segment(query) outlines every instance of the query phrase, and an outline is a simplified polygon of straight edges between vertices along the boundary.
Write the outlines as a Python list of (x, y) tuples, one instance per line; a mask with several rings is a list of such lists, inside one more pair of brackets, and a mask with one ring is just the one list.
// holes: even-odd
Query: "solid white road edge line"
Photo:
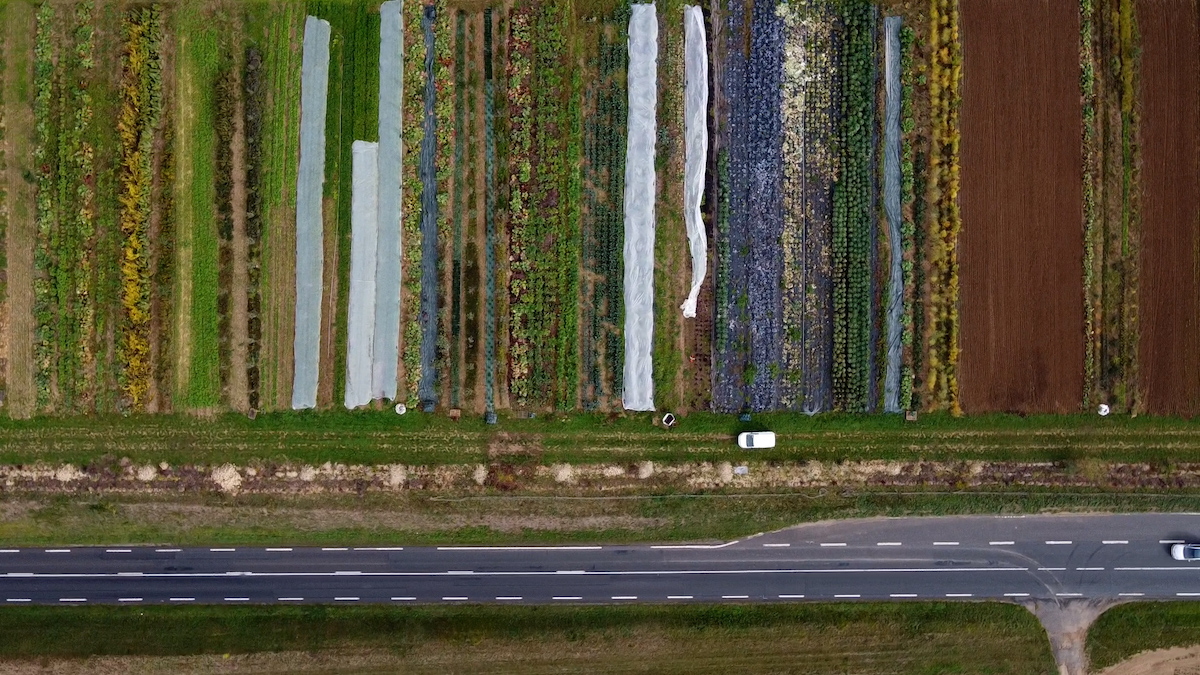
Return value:
[[(860, 568), (800, 569), (778, 568), (719, 570), (587, 570), (569, 572), (574, 575), (597, 576), (747, 575), (780, 574), (943, 573), (971, 573), (1028, 572), (1032, 568), (1022, 567), (969, 567), (965, 568)], [(559, 571), (411, 572), (382, 571), (378, 572), (346, 571), (324, 572), (243, 572), (192, 573), (180, 572), (143, 573), (135, 578), (226, 578), (230, 576), (272, 578), (350, 576), (383, 577), (437, 577), (470, 575), (480, 577), (497, 576), (542, 576), (559, 575)], [(15, 577), (54, 578), (121, 578), (121, 573), (48, 573), (8, 572), (6, 576)], [(1186, 567), (1168, 567), (1164, 568), (1113, 568), (1117, 571), (1174, 570), (1194, 570)], [(1037, 568), (1040, 570), (1054, 570), (1060, 568)]]

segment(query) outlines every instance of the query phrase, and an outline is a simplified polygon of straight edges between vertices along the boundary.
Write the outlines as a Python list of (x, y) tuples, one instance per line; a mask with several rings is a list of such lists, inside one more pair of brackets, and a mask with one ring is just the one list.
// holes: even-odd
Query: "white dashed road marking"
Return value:
[(305, 600), (301, 597), (282, 597), (277, 599), (278, 601), (285, 602), (297, 602)]
[(1040, 567), (1036, 569), (1039, 571), (1064, 571), (1067, 569), (1064, 567)]
[(224, 600), (230, 602), (248, 602), (250, 598), (246, 597), (225, 597)]
[(821, 543), (820, 546), (823, 547), (845, 547), (848, 545), (843, 542), (834, 542), (832, 543)]
[(1045, 543), (1048, 545), (1072, 545), (1073, 543), (1072, 541), (1064, 540), (1047, 540)]
[(87, 602), (87, 598), (60, 598), (58, 602), (67, 603), (83, 603)]
[(958, 546), (959, 542), (956, 541), (952, 542), (946, 541), (944, 542), (933, 542), (933, 546)]
[(890, 594), (890, 598), (915, 598), (919, 596), (916, 594), (912, 594), (902, 593), (900, 594)]
[(416, 599), (415, 597), (403, 596), (398, 597), (391, 597), (391, 601), (415, 601)]
[(162, 549), (156, 549), (156, 553), (174, 553), (181, 552), (183, 549), (175, 548), (164, 548)]
[(582, 600), (582, 596), (553, 596), (551, 599), (561, 601), (569, 601)]
[(360, 598), (357, 596), (341, 596), (339, 597), (335, 597), (334, 600), (340, 602), (357, 602)]
[(748, 599), (749, 595), (723, 595), (721, 599)]
[(1123, 597), (1140, 597), (1144, 596), (1144, 593), (1136, 592), (1129, 593), (1118, 593), (1118, 596)]
[(1103, 567), (1078, 567), (1075, 571), (1103, 571), (1106, 569)]
[(141, 602), (144, 600), (141, 598), (120, 598), (119, 597), (118, 602)]
[(1101, 544), (1108, 545), (1126, 545), (1129, 543), (1128, 540), (1103, 540)]
[(1200, 597), (1200, 593), (1194, 592), (1179, 592), (1175, 595), (1182, 597)]
[(693, 599), (693, 596), (689, 595), (668, 595), (666, 599), (673, 600), (688, 600)]
[(778, 596), (781, 599), (803, 599), (805, 596), (801, 594), (782, 594)]
[(31, 599), (23, 598), (7, 598), (5, 602), (16, 603), (24, 603), (31, 602)]
[(497, 596), (495, 600), (502, 601), (518, 601), (524, 598), (521, 596)]
[(294, 550), (291, 548), (266, 548), (265, 550), (268, 552), (291, 552)]
[(44, 553), (56, 553), (54, 554), (63, 553), (71, 553), (71, 549), (46, 549)]
[(169, 599), (172, 602), (191, 602), (195, 600), (195, 598), (189, 597), (173, 597)]
[(900, 542), (879, 542), (875, 545), (883, 547), (897, 547), (903, 544)]
[(850, 599), (859, 598), (862, 596), (858, 594), (835, 594), (834, 597), (836, 599)]
[(1013, 541), (991, 541), (988, 545), (997, 546), (1010, 546), (1016, 543)]
[(237, 550), (234, 548), (210, 548), (209, 551), (212, 552), (234, 552)]
[(637, 600), (639, 596), (611, 596), (611, 599), (616, 600)]
[(1185, 543), (1184, 540), (1172, 539), (1168, 540), (1159, 540), (1159, 544), (1166, 544)]
[(1059, 597), (1081, 597), (1082, 595), (1081, 593), (1069, 592), (1064, 592), (1054, 594)]
[(1031, 594), (1027, 593), (1005, 593), (1004, 596), (1007, 597), (1027, 597)]
[(966, 598), (973, 597), (973, 594), (969, 593), (947, 593), (944, 597), (953, 598)]
[(443, 596), (442, 600), (447, 601), (464, 601), (469, 599), (464, 596)]
[(130, 549), (106, 549), (105, 553), (130, 553), (133, 551)]
[(770, 547), (775, 548), (786, 547), (790, 547), (791, 543), (764, 543), (762, 547)]

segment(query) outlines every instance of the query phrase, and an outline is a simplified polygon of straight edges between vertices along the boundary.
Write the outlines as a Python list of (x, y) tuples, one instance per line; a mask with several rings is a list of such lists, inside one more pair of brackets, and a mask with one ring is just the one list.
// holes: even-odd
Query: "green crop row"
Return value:
[(463, 219), (467, 201), (464, 194), (466, 183), (464, 176), (464, 148), (467, 134), (465, 126), (466, 62), (466, 13), (462, 10), (456, 10), (455, 17), (454, 81), (454, 125), (452, 233), (451, 280), (449, 338), (450, 351), (448, 369), (450, 382), (449, 387), (450, 406), (455, 409), (461, 405), (461, 389), (460, 374), (463, 357), (461, 337), (462, 329)]
[(527, 1), (516, 5), (511, 12), (506, 69), (506, 102), (509, 131), (507, 140), (509, 164), (508, 244), (509, 248), (509, 386), (516, 405), (526, 405), (532, 396), (531, 373), (535, 360), (532, 323), (538, 319), (532, 310), (536, 304), (530, 296), (539, 290), (531, 278), (535, 268), (532, 259), (540, 247), (533, 236), (531, 220), (534, 111), (531, 92), (532, 64), (532, 12)]
[(916, 36), (912, 26), (903, 26), (900, 32), (901, 66), (901, 196), (903, 211), (901, 230), (901, 244), (904, 255), (902, 266), (903, 306), (901, 339), (903, 353), (910, 357), (904, 360), (901, 373), (899, 405), (902, 410), (913, 409), (914, 356), (919, 350), (913, 349), (917, 296), (916, 287), (917, 248), (915, 244), (916, 229), (913, 211), (916, 199), (916, 184), (913, 141), (916, 126), (914, 108), (913, 91), (917, 75), (913, 54)]
[(841, 155), (841, 170), (833, 192), (833, 232), (831, 248), (833, 283), (833, 388), (834, 404), (838, 409), (856, 412), (865, 411), (868, 405), (872, 288), (871, 265), (872, 194), (873, 188), (875, 112), (874, 59), (875, 9), (865, 0), (855, 0), (841, 6), (844, 37), (842, 57), (842, 118), (838, 132)]
[(249, 408), (256, 410), (260, 405), (260, 360), (262, 335), (261, 264), (263, 220), (263, 186), (265, 81), (263, 55), (260, 48), (249, 44), (245, 51), (242, 82), (244, 102), (243, 114), (245, 134), (247, 211), (245, 225), (248, 248), (247, 256), (248, 282), (247, 311), (248, 315), (246, 364)]
[(422, 183), (419, 170), (419, 155), (424, 135), (423, 118), (425, 79), (424, 61), (426, 52), (421, 24), (422, 3), (405, 3), (403, 11), (404, 39), (403, 146), (404, 150), (402, 187), (402, 269), (403, 277), (402, 308), (402, 344), (405, 381), (398, 391), (397, 398), (416, 404), (421, 365), (420, 355), (422, 338), (420, 325), (421, 267), (422, 254), (421, 211)]

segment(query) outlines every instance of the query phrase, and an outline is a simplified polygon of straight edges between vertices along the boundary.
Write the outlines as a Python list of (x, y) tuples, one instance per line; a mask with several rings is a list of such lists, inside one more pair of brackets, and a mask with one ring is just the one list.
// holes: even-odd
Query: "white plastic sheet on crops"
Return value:
[(886, 88), (884, 162), (884, 206), (888, 223), (891, 254), (889, 295), (887, 309), (887, 359), (884, 390), (884, 411), (891, 413), (900, 412), (900, 378), (901, 374), (903, 291), (901, 232), (901, 168), (900, 157), (901, 133), (900, 30), (902, 21), (900, 17), (885, 17), (885, 84)]
[(394, 399), (396, 395), (399, 340), (401, 267), (401, 172), (402, 150), (401, 127), (403, 79), (403, 31), (402, 0), (391, 0), (381, 5), (378, 177), (378, 247), (375, 267), (374, 336), (371, 370), (370, 394), (374, 398)]
[(681, 308), (685, 317), (695, 318), (697, 299), (706, 274), (707, 262), (707, 239), (701, 216), (701, 202), (704, 189), (708, 149), (707, 124), (708, 89), (708, 59), (703, 11), (700, 6), (685, 6), (685, 70), (686, 76), (685, 97), (685, 221), (692, 261), (692, 283), (688, 297)]
[(330, 23), (309, 15), (306, 21), (303, 48), (301, 96), (300, 153), (297, 182), (296, 219), (296, 299), (292, 409), (312, 408), (316, 406), (320, 339), (320, 313), (322, 293), (323, 245), (322, 200), (325, 160), (325, 127), (329, 63)]
[(628, 44), (629, 58), (627, 84), (629, 105), (624, 204), (625, 209), (624, 278), (625, 325), (625, 352), (623, 404), (626, 409), (644, 411), (654, 410), (652, 368), (654, 288), (653, 284), (655, 225), (655, 179), (657, 24), (655, 6), (651, 4), (634, 4), (630, 20)]
[(379, 233), (378, 220), (378, 143), (355, 140), (353, 144), (351, 219), (352, 232), (348, 315), (347, 356), (344, 405), (350, 409), (367, 404), (371, 401), (373, 339), (375, 331), (377, 242)]

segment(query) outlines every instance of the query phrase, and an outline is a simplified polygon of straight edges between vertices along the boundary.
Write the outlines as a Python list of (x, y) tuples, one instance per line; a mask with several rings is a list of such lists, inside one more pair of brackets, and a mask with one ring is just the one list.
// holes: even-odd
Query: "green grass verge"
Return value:
[(1110, 666), (1144, 651), (1200, 644), (1200, 603), (1188, 602), (1154, 602), (1121, 605), (1102, 614), (1088, 631), (1087, 650), (1091, 667), (1095, 671)]
[(792, 672), (801, 662), (805, 673), (907, 674), (958, 673), (1030, 675), (1055, 672), (1048, 641), (1034, 618), (1020, 607), (999, 604), (875, 603), (755, 606), (519, 607), (235, 607), (44, 608), (0, 609), (0, 656), (19, 658), (148, 655), (161, 656), (344, 649), (385, 651), (404, 672), (593, 672), (717, 673), (734, 672)]
[[(643, 414), (612, 418), (602, 415), (545, 416), (530, 420), (502, 417), (496, 428), (471, 417), (455, 422), (443, 417), (411, 413), (401, 418), (390, 412), (336, 410), (322, 413), (264, 413), (253, 421), (232, 413), (209, 421), (181, 415), (125, 418), (116, 415), (0, 421), (0, 462), (62, 461), (85, 462), (107, 454), (139, 461), (183, 463), (242, 462), (252, 459), (360, 463), (402, 462), (420, 464), (484, 461), (489, 443), (519, 444), (543, 462), (665, 461), (810, 460), (966, 460), (1074, 462), (1087, 459), (1161, 464), (1200, 461), (1200, 426), (1175, 418), (1102, 419), (1087, 415), (1028, 417), (994, 415), (953, 419), (947, 415), (926, 415), (913, 424), (891, 416), (763, 414), (744, 425), (727, 415), (691, 414), (672, 430), (651, 425), (652, 416)], [(778, 433), (778, 447), (768, 451), (742, 451), (733, 442), (738, 431), (770, 428)]]
[(632, 494), (602, 498), (450, 493), (368, 493), (356, 495), (279, 496), (161, 495), (146, 498), (132, 495), (13, 497), (1, 501), (0, 541), (10, 546), (71, 546), (128, 544), (206, 546), (320, 546), (623, 543), (679, 541), (727, 541), (808, 522), (848, 518), (1058, 512), (1132, 512), (1156, 510), (1178, 512), (1194, 506), (1198, 494), (1133, 495), (1039, 492), (931, 493), (885, 491), (841, 491), (814, 489), (776, 493)]

